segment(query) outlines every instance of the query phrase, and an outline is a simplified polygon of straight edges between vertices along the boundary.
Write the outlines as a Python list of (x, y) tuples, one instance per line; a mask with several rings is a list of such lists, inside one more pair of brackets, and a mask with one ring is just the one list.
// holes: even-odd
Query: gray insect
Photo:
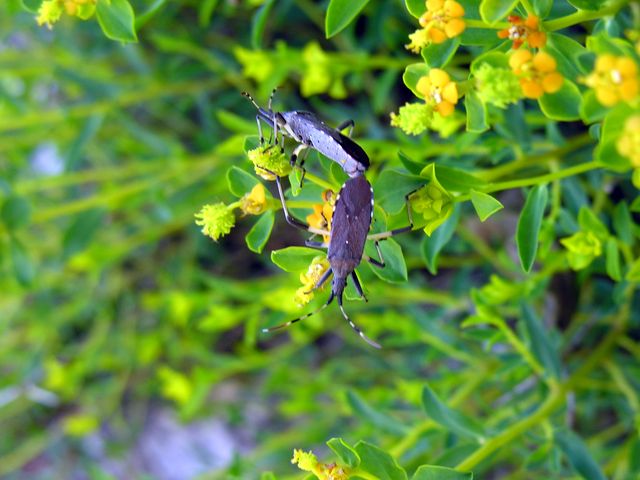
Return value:
[[(274, 89), (269, 99), (267, 109), (261, 108), (247, 91), (241, 93), (251, 101), (258, 111), (256, 118), (261, 145), (264, 141), (261, 120), (270, 126), (274, 137), (274, 143), (277, 143), (277, 133), (281, 134), (283, 144), (285, 135), (300, 143), (293, 151), (290, 161), (293, 167), (302, 151), (311, 148), (316, 150), (340, 165), (348, 176), (353, 177), (363, 174), (371, 164), (365, 151), (349, 137), (355, 125), (353, 120), (347, 120), (334, 129), (323, 122), (313, 113), (304, 111), (296, 111), (276, 112), (272, 110), (272, 99), (276, 90)], [(340, 132), (349, 126), (349, 136), (347, 136)], [(301, 159), (299, 166), (303, 171), (304, 177), (304, 159)]]
[[(363, 175), (358, 175), (347, 180), (342, 186), (336, 199), (332, 217), (332, 224), (330, 232), (324, 230), (313, 228), (291, 216), (287, 207), (280, 178), (276, 177), (278, 190), (286, 220), (290, 225), (310, 232), (316, 235), (329, 235), (330, 239), (328, 243), (309, 240), (305, 242), (308, 247), (327, 248), (327, 257), (330, 267), (311, 290), (319, 289), (333, 274), (330, 296), (326, 303), (318, 310), (272, 328), (263, 329), (263, 332), (268, 332), (289, 326), (326, 308), (336, 297), (343, 316), (360, 337), (373, 347), (381, 348), (379, 344), (369, 338), (352, 321), (343, 308), (343, 294), (347, 280), (350, 276), (358, 293), (366, 301), (363, 290), (355, 270), (363, 259), (380, 268), (384, 268), (385, 264), (379, 244), (380, 241), (403, 232), (410, 231), (413, 227), (408, 195), (406, 197), (409, 225), (398, 229), (369, 235), (373, 214), (374, 200), (372, 187)], [(374, 240), (379, 260), (370, 257), (363, 253), (366, 240)]]

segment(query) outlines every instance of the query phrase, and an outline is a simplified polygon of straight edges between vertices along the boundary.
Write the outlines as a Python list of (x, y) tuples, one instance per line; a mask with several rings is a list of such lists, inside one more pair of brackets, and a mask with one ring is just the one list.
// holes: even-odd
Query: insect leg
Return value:
[(328, 244), (326, 242), (320, 241), (314, 241), (310, 239), (309, 239), (305, 241), (305, 246), (315, 248), (328, 248)]
[(410, 197), (419, 189), (416, 189), (405, 195), (405, 202), (407, 211), (407, 215), (409, 223), (408, 226), (388, 231), (375, 234), (368, 235), (366, 239), (376, 241), (383, 240), (392, 236), (410, 231), (413, 229), (413, 224), (412, 211), (410, 201)]
[(355, 269), (351, 274), (354, 285), (357, 291), (361, 298), (362, 298), (367, 302), (369, 301), (368, 300), (364, 293), (358, 277), (355, 271)]
[(354, 324), (345, 311), (342, 304), (342, 295), (340, 294), (337, 299), (338, 299), (338, 304), (343, 316), (352, 328), (352, 329), (356, 331), (361, 338), (370, 345), (376, 348), (380, 349), (382, 348), (379, 344), (367, 337), (359, 327)]
[[(281, 184), (280, 177), (274, 174), (276, 178), (277, 187), (286, 221), (292, 226), (300, 229), (305, 230), (318, 235), (329, 235), (329, 231), (314, 228), (302, 222), (291, 216), (286, 205), (286, 201), (284, 195), (283, 189)], [(274, 172), (267, 172), (270, 173)]]
[(385, 268), (386, 264), (379, 245), (379, 241), (376, 240), (374, 243), (378, 254), (379, 260), (377, 260), (368, 256), (363, 256), (364, 259), (373, 265), (379, 268)]
[(276, 92), (277, 91), (279, 87), (275, 87), (272, 91), (268, 101), (268, 110), (271, 111), (272, 109), (272, 101)]
[(349, 128), (349, 131), (347, 135), (349, 137), (351, 137), (355, 124), (354, 120), (350, 119), (339, 124), (336, 128), (336, 130), (341, 131), (345, 129), (345, 128)]
[(295, 323), (305, 319), (320, 312), (330, 305), (334, 298), (333, 291), (324, 305), (315, 311), (294, 319), (273, 327), (267, 328), (263, 328), (262, 331), (263, 333), (267, 333), (287, 327)]

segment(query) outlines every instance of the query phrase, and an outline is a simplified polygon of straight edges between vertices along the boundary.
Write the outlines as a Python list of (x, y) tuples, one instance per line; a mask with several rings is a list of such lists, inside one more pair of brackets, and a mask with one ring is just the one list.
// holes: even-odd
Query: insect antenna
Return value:
[(256, 109), (260, 110), (260, 106), (256, 103), (252, 96), (247, 92), (243, 92), (245, 91), (241, 92), (241, 95), (249, 99)]
[(273, 89), (268, 101), (268, 110), (271, 111), (272, 109), (272, 102), (273, 98), (279, 87), (276, 87)]
[(366, 336), (362, 330), (357, 326), (353, 322), (349, 317), (345, 311), (343, 307), (342, 300), (342, 294), (338, 294), (338, 304), (343, 316), (347, 321), (354, 331), (366, 342), (370, 345), (375, 348), (382, 349), (381, 345)]
[(335, 296), (333, 292), (332, 292), (329, 297), (326, 303), (319, 308), (317, 310), (297, 318), (286, 322), (276, 326), (268, 328), (263, 328), (262, 331), (263, 333), (267, 333), (271, 332), (288, 327), (293, 324), (312, 316), (320, 312), (330, 305), (333, 300)]

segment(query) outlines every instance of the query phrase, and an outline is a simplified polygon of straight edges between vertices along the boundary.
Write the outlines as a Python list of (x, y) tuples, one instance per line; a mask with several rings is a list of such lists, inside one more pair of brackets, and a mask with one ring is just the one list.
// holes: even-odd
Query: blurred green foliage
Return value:
[[(640, 10), (636, 2), (596, 0), (462, 1), (464, 32), (452, 12), (441, 25), (424, 13), (452, 2), (311, 0), (247, 1), (8, 0), (0, 4), (0, 474), (4, 478), (190, 478), (185, 471), (173, 477), (147, 465), (131, 464), (152, 419), (169, 409), (187, 425), (212, 418), (223, 421), (237, 443), (222, 465), (207, 456), (195, 471), (202, 478), (303, 478), (290, 459), (318, 478), (404, 479), (533, 478), (640, 478), (640, 294), (640, 167), (638, 75)], [(248, 90), (263, 104), (276, 85), (275, 110), (307, 109), (334, 125), (350, 117), (357, 123), (353, 138), (369, 153), (376, 204), (374, 232), (405, 225), (404, 195), (418, 188), (415, 231), (383, 243), (389, 269), (357, 268), (370, 302), (361, 302), (350, 285), (345, 308), (368, 335), (382, 342), (383, 350), (374, 352), (331, 307), (279, 334), (259, 332), (323, 305), (326, 290), (304, 311), (294, 301), (300, 275), (316, 255), (284, 221), (274, 188), (256, 176), (245, 152), (256, 147), (255, 110), (239, 93)], [(214, 242), (200, 233), (193, 216), (204, 203), (240, 206), (260, 181), (267, 189), (260, 219), (239, 215), (228, 235)], [(327, 187), (337, 190), (346, 177), (336, 164), (311, 152), (304, 188), (296, 188), (300, 172), (291, 173), (290, 200), (295, 215), (304, 220)], [(544, 52), (553, 58), (520, 64), (511, 48), (521, 20), (536, 15), (545, 38)], [(159, 456), (185, 461), (166, 434)], [(540, 80), (537, 86), (522, 83), (531, 67)], [(552, 70), (562, 76), (562, 84), (543, 78)], [(443, 97), (456, 105), (450, 116), (442, 105)], [(421, 56), (403, 48), (411, 41)]]

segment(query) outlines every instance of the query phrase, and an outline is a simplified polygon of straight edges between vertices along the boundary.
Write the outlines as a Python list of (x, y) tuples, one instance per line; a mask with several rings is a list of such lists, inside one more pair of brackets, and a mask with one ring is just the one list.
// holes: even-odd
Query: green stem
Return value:
[(474, 19), (469, 19), (465, 18), (464, 21), (467, 27), (472, 28), (490, 29), (501, 30), (507, 28), (511, 25), (507, 22), (498, 22), (494, 24), (488, 24), (482, 20)]
[(572, 14), (543, 23), (543, 29), (547, 31), (554, 31), (569, 27), (577, 24), (615, 14), (624, 6), (628, 3), (628, 0), (617, 0), (605, 8), (591, 11), (589, 10), (579, 10)]
[(526, 11), (529, 16), (534, 15), (535, 15), (535, 11), (530, 1), (528, 0), (521, 0), (520, 4), (521, 3), (523, 7)]

